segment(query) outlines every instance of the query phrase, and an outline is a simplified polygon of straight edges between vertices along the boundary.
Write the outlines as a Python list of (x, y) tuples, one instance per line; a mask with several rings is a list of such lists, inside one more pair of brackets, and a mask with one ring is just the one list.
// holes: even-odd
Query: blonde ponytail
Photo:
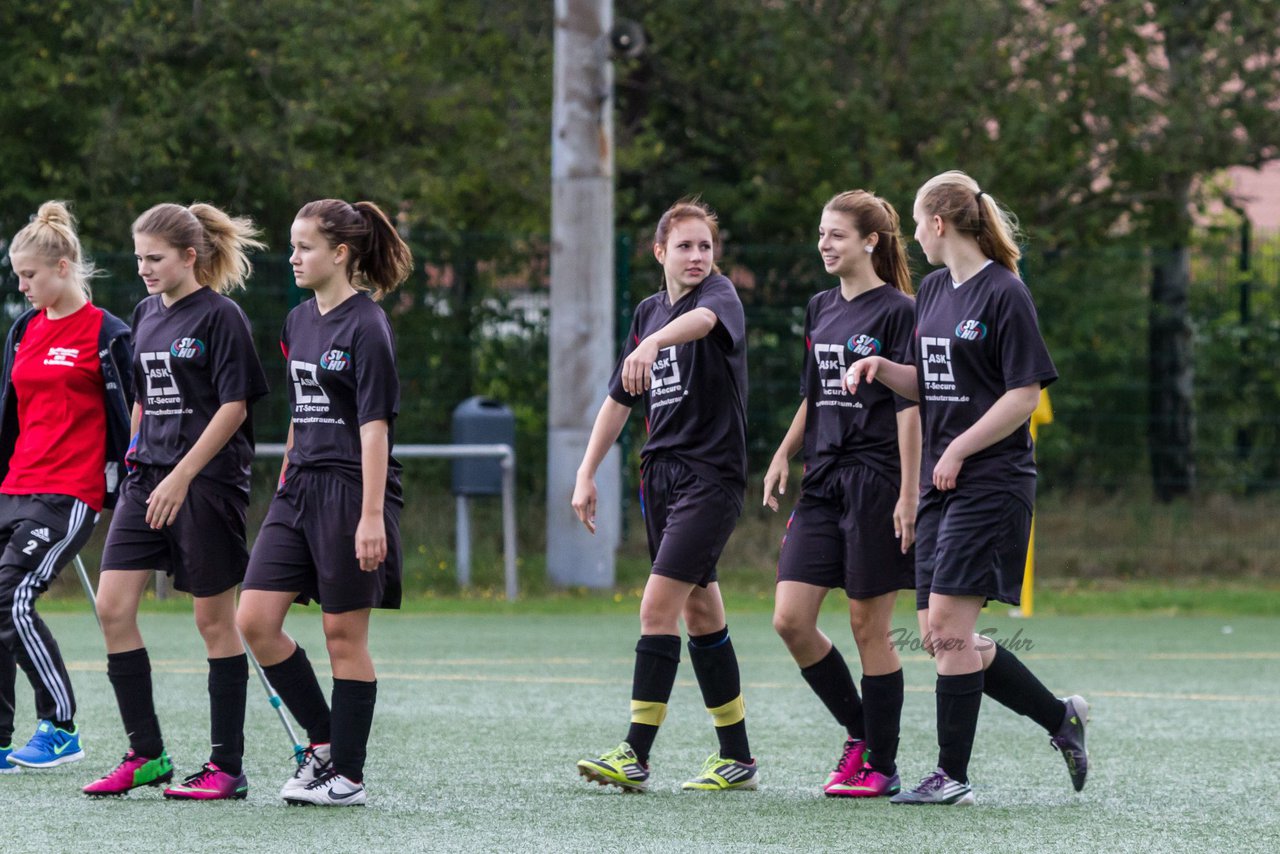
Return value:
[(989, 194), (982, 190), (975, 180), (962, 171), (954, 170), (934, 176), (921, 187), (916, 198), (926, 214), (939, 217), (962, 233), (975, 239), (984, 255), (1016, 273), (1021, 252), (1018, 246), (1019, 229), (1016, 217)]
[(76, 221), (67, 203), (55, 200), (43, 203), (32, 220), (15, 235), (9, 247), (9, 254), (32, 253), (52, 264), (64, 259), (70, 263), (73, 280), (88, 301), (92, 298), (90, 280), (101, 273), (85, 256), (76, 230)]
[(265, 244), (256, 239), (260, 232), (248, 217), (232, 217), (212, 205), (198, 202), (187, 208), (177, 204), (165, 203), (153, 207), (141, 215), (133, 224), (132, 233), (153, 235), (182, 250), (192, 248), (196, 251), (195, 275), (197, 282), (220, 293), (242, 287), (253, 269), (246, 252), (266, 248)]

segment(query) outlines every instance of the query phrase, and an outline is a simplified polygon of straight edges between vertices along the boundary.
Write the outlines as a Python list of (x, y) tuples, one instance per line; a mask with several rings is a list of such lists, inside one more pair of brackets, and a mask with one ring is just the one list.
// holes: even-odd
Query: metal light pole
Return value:
[(555, 0), (554, 91), (552, 126), (552, 197), (547, 524), (547, 569), (551, 582), (564, 586), (611, 587), (614, 582), (614, 558), (620, 527), (620, 453), (615, 445), (597, 472), (598, 495), (597, 534), (591, 535), (577, 519), (570, 505), (576, 474), (614, 362), (614, 244), (612, 74), (607, 35), (612, 25), (612, 0)]

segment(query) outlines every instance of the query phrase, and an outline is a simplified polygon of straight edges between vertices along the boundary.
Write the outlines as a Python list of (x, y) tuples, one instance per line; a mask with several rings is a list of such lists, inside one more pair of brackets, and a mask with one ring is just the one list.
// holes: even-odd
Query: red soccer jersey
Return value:
[(90, 303), (66, 317), (51, 321), (42, 311), (32, 317), (19, 344), (11, 375), (17, 399), (19, 433), (7, 475), (0, 487), (0, 492), (16, 495), (43, 494), (69, 495), (84, 501), (96, 512), (102, 509), (105, 496), (105, 439), (107, 426), (104, 385), (98, 351), (103, 312)]

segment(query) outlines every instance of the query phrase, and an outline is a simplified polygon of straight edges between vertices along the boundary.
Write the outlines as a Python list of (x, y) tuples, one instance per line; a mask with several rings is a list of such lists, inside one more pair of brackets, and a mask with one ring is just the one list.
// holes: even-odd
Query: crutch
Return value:
[(305, 748), (299, 741), (293, 726), (285, 712), (282, 700), (267, 678), (261, 666), (247, 644), (244, 643), (245, 654), (255, 670), (267, 695), (269, 702), (276, 711), (293, 747), (295, 761), (300, 765), (305, 761)]
[(96, 620), (101, 628), (101, 624), (96, 605), (96, 595), (84, 564), (78, 553), (74, 559), (77, 572), (85, 591), (86, 595), (94, 614)]

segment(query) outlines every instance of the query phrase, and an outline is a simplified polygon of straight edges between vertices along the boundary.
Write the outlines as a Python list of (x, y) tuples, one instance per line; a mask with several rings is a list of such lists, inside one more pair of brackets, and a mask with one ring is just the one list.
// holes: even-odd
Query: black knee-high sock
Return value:
[(334, 735), (331, 747), (331, 753), (334, 770), (354, 782), (362, 782), (368, 739), (376, 702), (377, 681), (367, 682), (335, 678), (333, 682), (332, 707), (332, 727)]
[(720, 745), (720, 757), (747, 763), (752, 762), (745, 722), (745, 711), (741, 691), (739, 667), (727, 627), (717, 632), (689, 638), (690, 657), (708, 712), (712, 715)]
[(861, 739), (865, 738), (865, 730), (863, 705), (847, 665), (837, 648), (833, 645), (829, 653), (817, 663), (801, 669), (801, 674), (834, 717), (846, 730), (850, 738)]
[(209, 666), (208, 687), (210, 698), (211, 747), (210, 762), (217, 765), (223, 771), (234, 776), (240, 774), (242, 769), (245, 711), (248, 677), (248, 657), (243, 653), (235, 656), (208, 659)]
[(631, 721), (626, 740), (642, 765), (647, 765), (652, 746), (659, 728), (665, 718), (680, 659), (680, 637), (671, 635), (642, 635), (637, 643), (631, 700)]
[(869, 752), (869, 763), (873, 769), (888, 777), (896, 773), (896, 758), (899, 740), (901, 712), (903, 704), (904, 692), (903, 673), (900, 669), (888, 674), (874, 676), (862, 675), (861, 682), (865, 714), (866, 741)]
[(293, 653), (283, 661), (263, 668), (269, 682), (279, 695), (293, 716), (306, 731), (311, 744), (330, 743), (331, 719), (330, 710), (313, 669), (302, 646), (297, 645)]
[(993, 699), (1021, 715), (1029, 717), (1051, 734), (1057, 732), (1066, 713), (1065, 704), (1051, 693), (1034, 674), (1029, 671), (1017, 657), (1002, 646), (996, 644), (994, 660), (984, 673), (984, 692)]
[(149, 758), (158, 758), (164, 750), (159, 723), (154, 708), (151, 667), (146, 647), (122, 653), (109, 653), (107, 671), (109, 680), (113, 688), (131, 749), (138, 755)]
[(974, 739), (983, 690), (983, 670), (971, 673), (958, 675), (938, 675), (936, 686), (937, 728), (939, 748), (938, 766), (952, 779), (962, 783), (968, 783), (967, 771)]

